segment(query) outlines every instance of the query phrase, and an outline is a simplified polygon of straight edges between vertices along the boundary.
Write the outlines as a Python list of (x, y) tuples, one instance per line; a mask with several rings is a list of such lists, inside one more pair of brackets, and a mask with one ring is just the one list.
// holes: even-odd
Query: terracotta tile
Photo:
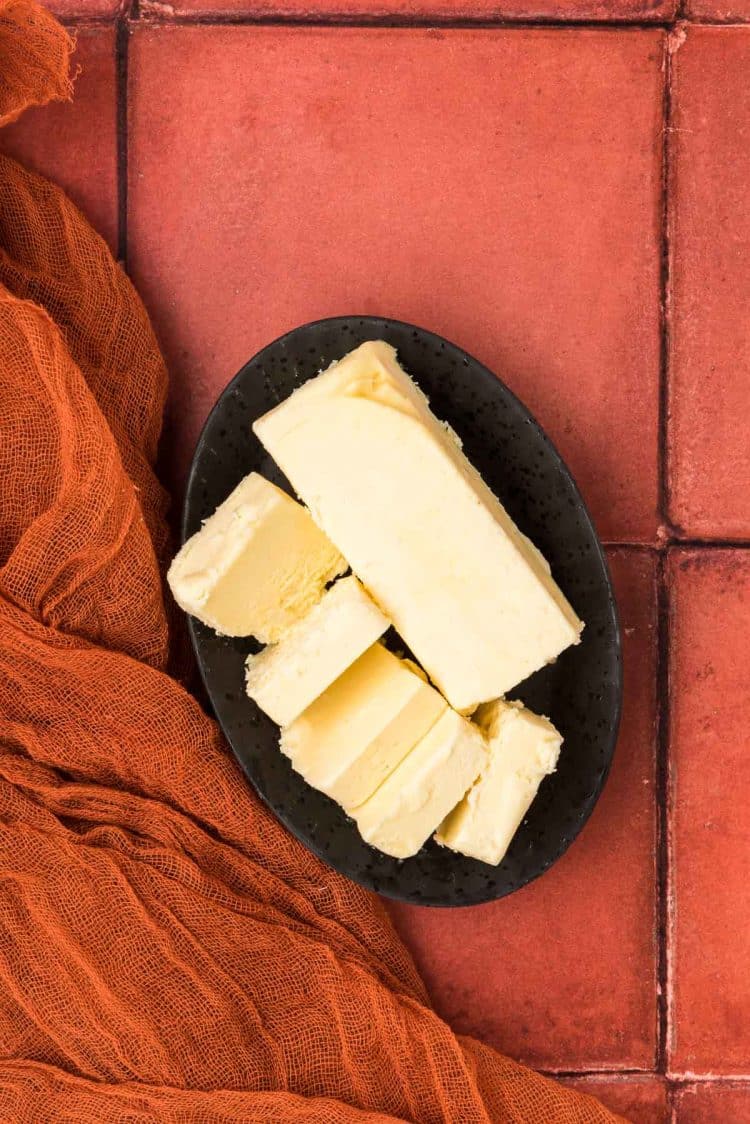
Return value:
[(658, 370), (658, 223), (662, 34), (658, 31), (298, 29), (202, 26), (137, 29), (130, 50), (129, 221), (131, 267), (157, 323), (173, 372), (172, 406), (179, 420), (176, 456), (183, 473), (200, 426), (215, 396), (241, 364), (272, 338), (298, 323), (346, 311), (385, 314), (429, 326), (466, 347), (503, 376), (545, 423), (579, 479), (603, 535), (611, 539), (649, 539), (655, 534)]
[(747, 409), (747, 388), (750, 377), (750, 339), (745, 331), (746, 297), (750, 284), (750, 149), (745, 141), (750, 124), (750, 28), (689, 28), (682, 46), (673, 57), (672, 206), (672, 286), (670, 471), (672, 519), (691, 537), (750, 537), (750, 416)]
[(565, 1079), (564, 1083), (580, 1091), (595, 1097), (612, 1111), (637, 1124), (666, 1124), (669, 1119), (669, 1109), (666, 1085), (663, 1079), (654, 1075), (636, 1076), (589, 1076), (570, 1079)]
[(461, 1031), (474, 1034), (512, 1056), (547, 1070), (581, 1070), (601, 1068), (649, 1068), (654, 1064), (656, 1009), (654, 734), (655, 724), (655, 561), (650, 552), (617, 551), (611, 557), (624, 629), (625, 647), (625, 708), (622, 732), (610, 779), (590, 822), (565, 856), (538, 881), (502, 901), (466, 910), (437, 910), (393, 905), (393, 917), (414, 954), (440, 1012)]
[(115, 33), (113, 27), (78, 28), (74, 61), (81, 69), (71, 103), (56, 103), (30, 110), (15, 124), (3, 130), (0, 136), (0, 149), (22, 161), (25, 165), (59, 183), (83, 211), (92, 224), (114, 247), (116, 243), (117, 221), (117, 178)]
[(49, 8), (55, 15), (65, 20), (86, 19), (114, 18), (119, 12), (129, 10), (131, 6), (131, 0), (47, 0), (44, 6)]
[(748, 1074), (750, 1070), (750, 973), (748, 969), (748, 932), (750, 928), (750, 892), (747, 873), (750, 862), (750, 831), (747, 808), (750, 797), (750, 757), (748, 753), (747, 720), (750, 698), (750, 551), (680, 551), (670, 558), (672, 593), (670, 717), (671, 745), (671, 836), (673, 914), (670, 936), (670, 1070), (677, 1074)]
[[(318, 15), (346, 17), (390, 14), (398, 17), (446, 19), (491, 19), (524, 20), (531, 19), (611, 21), (664, 21), (672, 19), (676, 10), (676, 0), (552, 0), (415, 0), (336, 0), (176, 0), (175, 11), (192, 14), (233, 13), (306, 17)], [(158, 11), (158, 1), (152, 6)], [(146, 0), (146, 11), (150, 3)]]
[(727, 1083), (710, 1082), (690, 1085), (678, 1089), (675, 1094), (675, 1119), (678, 1124), (750, 1124), (750, 1083), (731, 1084)]
[(696, 20), (705, 19), (715, 19), (729, 21), (740, 21), (750, 19), (750, 0), (718, 0), (687, 0), (685, 14), (687, 18)]

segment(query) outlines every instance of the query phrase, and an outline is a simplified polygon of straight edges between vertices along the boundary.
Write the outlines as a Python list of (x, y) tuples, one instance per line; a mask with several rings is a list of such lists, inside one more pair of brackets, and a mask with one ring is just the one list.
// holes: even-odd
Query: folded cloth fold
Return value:
[[(143, 306), (106, 247), (59, 188), (0, 156), (0, 893), (0, 1118), (18, 1121), (59, 1120), (250, 1121), (559, 1121), (600, 1122), (616, 1119), (599, 1105), (453, 1033), (432, 1009), (416, 969), (377, 898), (325, 868), (282, 828), (247, 786), (214, 724), (178, 678), (180, 638), (166, 605), (163, 575), (168, 546), (166, 498), (153, 470), (166, 387), (166, 371)], [(0, 121), (13, 120), (26, 105), (68, 96), (69, 36), (29, 0), (0, 0)]]

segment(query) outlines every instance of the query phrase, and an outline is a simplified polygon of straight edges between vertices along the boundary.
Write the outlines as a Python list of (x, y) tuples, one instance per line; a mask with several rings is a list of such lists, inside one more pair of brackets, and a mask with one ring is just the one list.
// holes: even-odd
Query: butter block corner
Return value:
[(444, 820), (435, 835), (437, 842), (455, 851), (491, 865), (498, 865), (503, 859), (512, 840), (536, 796), (542, 780), (556, 769), (563, 738), (549, 720), (533, 713), (518, 702), (509, 702), (499, 699), (481, 707), (474, 718), (487, 739), (488, 758), (485, 768), (463, 798)]
[(275, 642), (321, 598), (327, 584), (347, 569), (349, 565), (302, 505), (256, 472), (248, 474), (180, 550), (169, 568), (167, 580), (176, 601), (184, 610), (224, 636), (254, 636), (263, 643)]
[(369, 648), (387, 631), (390, 623), (370, 598), (356, 577), (350, 575), (336, 581), (324, 594), (322, 598), (278, 643), (270, 645), (257, 654), (248, 656), (246, 662), (246, 693), (281, 727), (289, 726)]
[(445, 701), (434, 688), (380, 643), (376, 643), (361, 656), (289, 726), (282, 728), (280, 746), (296, 770), (314, 787), (335, 799), (348, 813), (366, 801), (446, 709)]
[(392, 857), (403, 859), (416, 854), (471, 785), (486, 763), (487, 749), (481, 730), (449, 707), (370, 798), (352, 814), (365, 841)]

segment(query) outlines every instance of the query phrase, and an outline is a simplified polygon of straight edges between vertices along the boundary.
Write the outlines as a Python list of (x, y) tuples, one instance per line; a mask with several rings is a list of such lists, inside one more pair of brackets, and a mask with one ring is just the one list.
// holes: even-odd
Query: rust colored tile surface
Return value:
[(747, 294), (750, 289), (750, 146), (746, 143), (750, 122), (750, 28), (689, 28), (682, 46), (673, 57), (672, 206), (672, 302), (670, 424), (671, 517), (689, 537), (750, 537), (750, 412), (747, 408), (750, 379), (750, 337), (746, 331)]
[(672, 918), (670, 928), (670, 1070), (677, 1074), (747, 1074), (750, 1069), (750, 972), (748, 968), (750, 921), (750, 822), (747, 809), (750, 798), (750, 754), (748, 750), (747, 719), (750, 712), (750, 551), (677, 551), (670, 559), (672, 588), (671, 671), (671, 794)]
[(436, 330), (476, 354), (510, 384), (545, 424), (578, 478), (602, 534), (612, 540), (652, 540), (657, 527), (658, 249), (662, 32), (645, 31), (311, 29), (185, 26), (140, 28), (133, 33), (130, 55), (129, 227), (131, 269), (154, 317), (172, 369), (173, 453), (182, 476), (202, 422), (217, 394), (241, 364), (279, 333), (310, 319), (349, 312), (391, 315)]
[(750, 0), (709, 0), (688, 0), (685, 14), (687, 18), (696, 20), (705, 19), (713, 19), (731, 21), (741, 21), (750, 19)]
[(750, 1083), (733, 1084), (713, 1082), (689, 1085), (677, 1090), (675, 1094), (675, 1119), (678, 1124), (750, 1124)]
[[(195, 14), (245, 14), (269, 16), (276, 15), (302, 17), (350, 17), (380, 15), (390, 15), (412, 19), (432, 18), (437, 21), (449, 19), (485, 19), (579, 21), (666, 21), (672, 19), (676, 10), (676, 0), (558, 0), (408, 0), (291, 0), (178, 0), (174, 6), (177, 12)], [(159, 12), (159, 1), (145, 0), (140, 10)]]
[(75, 20), (115, 18), (119, 13), (129, 11), (132, 7), (132, 0), (47, 0), (44, 6), (58, 17), (64, 20)]
[(625, 652), (625, 705), (623, 727), (610, 779), (590, 822), (565, 856), (538, 881), (502, 901), (466, 910), (434, 910), (393, 904), (393, 918), (414, 954), (441, 1014), (462, 1032), (474, 1034), (516, 1058), (548, 1070), (632, 1067), (650, 1068), (654, 1063), (656, 1014), (655, 855), (655, 560), (649, 552), (617, 551), (611, 555), (624, 632)]
[(613, 1077), (609, 1076), (590, 1076), (572, 1079), (565, 1079), (564, 1083), (580, 1091), (595, 1097), (612, 1111), (637, 1124), (669, 1124), (669, 1110), (666, 1085), (663, 1079), (654, 1075)]
[(0, 149), (18, 159), (27, 166), (60, 184), (82, 210), (97, 231), (105, 237), (114, 249), (117, 230), (117, 168), (115, 54), (115, 33), (113, 27), (78, 28), (74, 64), (80, 66), (81, 72), (76, 82), (73, 102), (54, 103), (30, 110), (14, 125), (2, 130)]

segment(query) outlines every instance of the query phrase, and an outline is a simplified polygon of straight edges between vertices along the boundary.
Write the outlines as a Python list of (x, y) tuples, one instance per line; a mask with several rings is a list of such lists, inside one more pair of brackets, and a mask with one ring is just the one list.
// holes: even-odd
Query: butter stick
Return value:
[(351, 575), (336, 582), (302, 620), (291, 629), (279, 643), (264, 648), (259, 654), (249, 656), (246, 663), (246, 692), (279, 726), (288, 726), (367, 650), (378, 640), (389, 627), (389, 622), (370, 598), (356, 578)]
[(280, 745), (295, 769), (313, 786), (333, 798), (349, 812), (369, 798), (446, 709), (445, 700), (408, 664), (377, 643), (372, 646), (289, 726), (282, 729)]
[(275, 642), (320, 599), (327, 583), (348, 568), (344, 559), (300, 504), (257, 473), (249, 474), (179, 551), (166, 576), (176, 602), (186, 611), (225, 636), (254, 636), (263, 643)]
[(293, 393), (290, 398), (255, 422), (255, 433), (280, 466), (320, 526), (345, 557), (454, 709), (470, 714), (478, 704), (500, 696), (579, 640), (582, 624), (556, 584), (542, 555), (518, 529), (463, 453), (454, 435), (433, 415), (423, 394), (399, 366), (394, 349), (382, 341), (367, 342)]
[(418, 852), (448, 812), (462, 797), (484, 766), (487, 754), (485, 742), (478, 727), (448, 708), (367, 802), (353, 812), (360, 834), (368, 843), (387, 854), (400, 859), (412, 856)]
[(517, 830), (527, 813), (544, 777), (555, 770), (563, 738), (547, 719), (533, 714), (520, 703), (497, 700), (480, 708), (475, 720), (486, 735), (489, 751), (486, 767), (465, 796), (448, 816), (436, 834), (436, 840), (447, 847), (491, 865), (497, 865), (502, 861)]

